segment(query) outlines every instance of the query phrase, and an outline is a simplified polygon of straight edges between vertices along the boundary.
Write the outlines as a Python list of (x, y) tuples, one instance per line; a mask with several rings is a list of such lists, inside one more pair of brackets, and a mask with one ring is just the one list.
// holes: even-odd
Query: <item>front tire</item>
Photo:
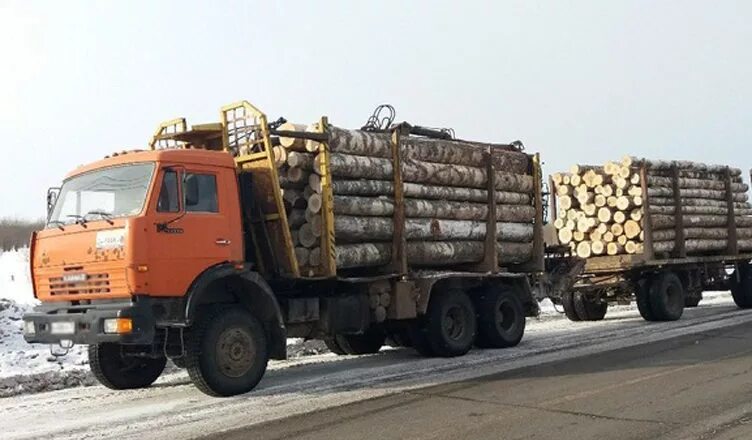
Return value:
[(186, 363), (189, 376), (196, 387), (205, 394), (218, 397), (242, 394), (250, 391), (259, 383), (265, 372), (268, 361), (268, 350), (267, 339), (263, 326), (250, 312), (238, 306), (210, 306), (201, 314), (190, 333)]
[(111, 389), (117, 390), (147, 388), (162, 374), (166, 364), (166, 357), (155, 358), (128, 356), (124, 356), (119, 343), (102, 343), (94, 345), (89, 345), (88, 350), (90, 369), (97, 380), (103, 385)]
[(526, 322), (526, 316), (522, 303), (517, 295), (512, 290), (488, 290), (479, 297), (477, 304), (478, 320), (478, 335), (475, 344), (482, 348), (506, 348), (518, 345), (524, 334)]

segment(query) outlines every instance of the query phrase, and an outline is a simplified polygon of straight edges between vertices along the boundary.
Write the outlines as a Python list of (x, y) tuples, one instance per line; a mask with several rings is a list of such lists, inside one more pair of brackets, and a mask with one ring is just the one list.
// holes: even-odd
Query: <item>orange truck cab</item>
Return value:
[[(411, 345), (421, 353), (437, 356), (463, 356), (475, 343), (476, 327), (487, 333), (486, 346), (498, 348), (516, 345), (524, 335), (525, 317), (538, 313), (527, 272), (513, 273), (498, 270), (497, 264), (472, 271), (398, 272), (396, 264), (348, 274), (338, 271), (333, 253), (326, 254), (332, 262), (323, 274), (303, 274), (296, 263), (274, 162), (270, 127), (265, 116), (247, 102), (222, 108), (222, 123), (188, 127), (182, 119), (161, 124), (147, 151), (123, 152), (76, 169), (66, 177), (56, 197), (49, 199), (47, 227), (31, 236), (31, 268), (34, 291), (41, 304), (24, 316), (24, 338), (29, 342), (63, 346), (88, 344), (90, 367), (97, 380), (113, 389), (148, 387), (160, 376), (168, 359), (187, 370), (195, 386), (211, 396), (228, 396), (251, 391), (262, 378), (269, 360), (286, 358), (286, 337), (321, 338), (335, 354), (377, 353), (389, 336), (393, 345)], [(297, 136), (323, 143), (322, 133), (276, 131), (276, 136)], [(322, 249), (334, 242), (334, 227), (322, 232)], [(542, 234), (536, 231), (536, 251), (543, 262)], [(495, 262), (495, 233), (486, 256)], [(475, 307), (466, 291), (478, 293)], [(540, 185), (534, 203), (541, 208)], [(451, 332), (436, 323), (451, 323)], [(440, 286), (442, 295), (430, 294)]]

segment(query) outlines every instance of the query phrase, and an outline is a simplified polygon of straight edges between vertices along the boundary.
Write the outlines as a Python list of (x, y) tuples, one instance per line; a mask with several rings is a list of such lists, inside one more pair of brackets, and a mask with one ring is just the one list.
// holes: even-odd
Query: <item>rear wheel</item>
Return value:
[(573, 300), (575, 310), (580, 320), (585, 321), (598, 321), (603, 319), (606, 314), (608, 305), (606, 301), (601, 301), (596, 297), (589, 297), (581, 292), (575, 292)]
[(663, 321), (674, 321), (679, 319), (683, 315), (685, 296), (683, 286), (680, 279), (673, 272), (667, 272), (653, 278), (650, 284), (649, 298), (650, 306), (656, 320)]
[(526, 322), (525, 312), (522, 303), (517, 295), (511, 290), (489, 290), (480, 295), (477, 302), (478, 324), (478, 335), (476, 339), (476, 345), (483, 348), (503, 348), (515, 346), (520, 342), (524, 334)]
[(113, 343), (101, 343), (88, 346), (89, 363), (92, 373), (101, 384), (109, 388), (117, 390), (144, 388), (150, 386), (162, 373), (166, 364), (166, 357), (154, 358), (130, 356), (123, 355), (121, 344)]
[(431, 351), (435, 356), (446, 357), (451, 357), (464, 355), (471, 349), (476, 336), (477, 326), (475, 310), (471, 301), (467, 294), (457, 288), (444, 291), (439, 291), (433, 294), (429, 303), (426, 320), (421, 330)]
[(738, 265), (737, 269), (732, 276), (731, 290), (734, 303), (740, 308), (752, 308), (752, 269), (749, 264)]
[(212, 396), (229, 396), (245, 393), (253, 389), (261, 379), (266, 369), (268, 361), (268, 352), (267, 339), (262, 325), (250, 312), (238, 306), (211, 306), (202, 312), (190, 334), (186, 363), (189, 375), (195, 386), (201, 391)]
[(650, 295), (651, 278), (644, 278), (637, 282), (635, 293), (635, 297), (639, 313), (645, 321), (656, 321), (656, 317), (652, 310), (649, 297)]
[(334, 339), (339, 347), (347, 354), (352, 355), (373, 354), (379, 352), (386, 340), (386, 336), (384, 332), (378, 329), (371, 328), (360, 334), (348, 334), (336, 335)]
[(581, 320), (575, 308), (574, 301), (574, 293), (571, 291), (567, 291), (562, 294), (561, 298), (562, 306), (564, 310), (565, 316), (571, 321), (576, 322)]

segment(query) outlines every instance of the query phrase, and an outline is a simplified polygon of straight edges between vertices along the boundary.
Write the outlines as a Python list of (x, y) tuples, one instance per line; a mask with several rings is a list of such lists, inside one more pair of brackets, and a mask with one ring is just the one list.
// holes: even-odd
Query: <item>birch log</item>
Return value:
[[(728, 222), (727, 216), (705, 215), (688, 215), (683, 217), (683, 227), (717, 227), (726, 226)], [(652, 226), (655, 230), (671, 228), (675, 227), (676, 220), (674, 216), (662, 215), (651, 215), (651, 220)], [(752, 217), (735, 217), (735, 222), (738, 227), (748, 227), (752, 226)]]
[[(305, 139), (300, 138), (284, 137), (280, 137), (280, 145), (289, 150), (298, 151), (306, 151), (305, 146)], [(302, 124), (296, 124), (289, 122), (287, 122), (279, 126), (278, 130), (283, 131), (298, 131), (302, 132), (306, 131), (306, 125)]]
[[(486, 235), (486, 222), (472, 221), (430, 219), (405, 219), (405, 236), (407, 240), (484, 240)], [(338, 241), (361, 242), (389, 240), (393, 239), (394, 225), (392, 218), (380, 217), (361, 217), (340, 215), (335, 217), (335, 236)], [(532, 242), (534, 229), (532, 224), (498, 222), (496, 226), (497, 230), (497, 239), (509, 242)]]
[[(690, 239), (684, 241), (685, 250), (690, 253), (714, 252), (723, 251), (728, 248), (728, 240), (724, 239), (715, 240), (695, 239)], [(664, 253), (673, 251), (675, 247), (675, 241), (662, 241), (660, 242), (654, 242), (653, 245), (654, 252), (659, 253)], [(748, 239), (741, 240), (737, 240), (737, 246), (739, 250), (746, 251), (752, 250), (752, 240)]]
[[(479, 202), (484, 204), (487, 200), (487, 191), (482, 189), (444, 186), (427, 185), (412, 183), (403, 183), (403, 192), (406, 197), (458, 201)], [(394, 195), (393, 182), (384, 180), (343, 180), (339, 179), (332, 182), (332, 193), (338, 195)], [(497, 191), (495, 195), (496, 203), (515, 204), (531, 204), (531, 198), (529, 194), (515, 192)]]
[[(728, 230), (725, 228), (688, 228), (684, 229), (684, 239), (699, 239), (720, 240), (724, 240), (728, 238)], [(653, 231), (653, 238), (656, 242), (674, 240), (676, 235), (674, 229), (668, 229), (664, 230)], [(738, 228), (736, 232), (738, 239), (745, 239), (752, 238), (752, 228)]]
[[(421, 183), (476, 188), (485, 188), (487, 184), (486, 179), (486, 170), (482, 168), (459, 165), (442, 164), (408, 159), (404, 159), (402, 163), (402, 177), (405, 182)], [(372, 157), (332, 153), (330, 157), (330, 166), (332, 175), (340, 177), (385, 180), (389, 180), (393, 178), (392, 160)], [(504, 191), (531, 193), (534, 189), (534, 178), (529, 175), (515, 174), (503, 171), (495, 171), (496, 189)], [(314, 170), (320, 173), (320, 161), (316, 160), (314, 164)]]
[[(698, 189), (680, 189), (679, 191), (681, 198), (691, 198), (717, 200), (727, 200), (727, 192), (722, 190)], [(674, 193), (673, 189), (664, 187), (648, 187), (648, 195), (651, 197), (673, 197)], [(746, 193), (732, 193), (731, 197), (734, 202), (745, 202), (749, 199)]]
[[(678, 178), (679, 189), (704, 189), (724, 191), (726, 190), (726, 181), (715, 179), (704, 179)], [(656, 176), (652, 175), (648, 175), (648, 186), (673, 188), (673, 179), (669, 177)], [(748, 185), (741, 183), (732, 182), (731, 187), (732, 192), (747, 192), (749, 189)]]

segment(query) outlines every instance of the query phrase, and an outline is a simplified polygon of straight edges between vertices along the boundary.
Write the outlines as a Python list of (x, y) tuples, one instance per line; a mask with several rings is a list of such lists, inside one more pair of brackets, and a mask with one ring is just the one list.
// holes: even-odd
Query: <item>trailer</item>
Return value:
[[(713, 170), (721, 174), (724, 185), (723, 211), (727, 217), (718, 235), (724, 237), (725, 248), (714, 251), (688, 250), (687, 223), (683, 217), (688, 210), (681, 207), (688, 202), (680, 189), (681, 165), (676, 163), (670, 165), (668, 174), (671, 181), (671, 203), (658, 210), (652, 210), (649, 182), (649, 166), (644, 160), (634, 164), (633, 172), (640, 176), (643, 215), (641, 225), (643, 234), (642, 253), (611, 255), (593, 255), (583, 259), (573, 254), (571, 247), (554, 244), (548, 247), (551, 266), (569, 270), (569, 283), (564, 288), (550, 290), (547, 295), (557, 304), (561, 305), (567, 317), (573, 321), (590, 321), (603, 319), (610, 303), (628, 304), (634, 300), (642, 317), (648, 321), (679, 320), (685, 307), (696, 307), (701, 300), (703, 291), (731, 291), (735, 302), (741, 308), (752, 307), (752, 270), (749, 265), (752, 258), (747, 242), (737, 238), (738, 213), (748, 214), (745, 208), (739, 209), (731, 190), (733, 181), (729, 167)], [(671, 212), (675, 218), (672, 230), (662, 230), (661, 248), (656, 249), (657, 234), (653, 224), (652, 212)], [(557, 198), (554, 194), (550, 198), (550, 213), (558, 213)], [(550, 188), (555, 186), (553, 180), (549, 180)], [(664, 237), (673, 237), (668, 244)], [(740, 249), (743, 242), (746, 249)]]
[[(525, 154), (520, 146), (460, 141), (447, 133), (404, 123), (353, 131), (361, 139), (388, 139), (389, 153), (375, 162), (391, 170), (390, 179), (381, 183), (392, 191), (373, 200), (389, 202), (388, 241), (340, 245), (333, 165), (333, 128), (324, 117), (312, 129), (296, 130), (268, 121), (265, 114), (246, 101), (222, 107), (219, 123), (190, 126), (181, 118), (165, 122), (157, 129), (147, 151), (121, 152), (75, 170), (65, 180), (57, 198), (52, 198), (47, 227), (33, 235), (31, 253), (34, 293), (42, 304), (23, 318), (26, 341), (66, 346), (88, 344), (91, 369), (98, 381), (113, 389), (146, 388), (160, 376), (168, 358), (186, 369), (197, 388), (214, 397), (250, 392), (262, 378), (269, 359), (285, 359), (287, 337), (323, 339), (335, 354), (376, 354), (384, 344), (410, 346), (427, 356), (460, 356), (474, 347), (503, 348), (517, 345), (523, 336), (526, 317), (539, 313), (531, 286), (544, 270), (542, 179), (538, 154)], [(479, 156), (485, 166), (460, 168), (475, 175), (473, 194), (485, 194), (485, 203), (460, 201), (446, 205), (466, 207), (471, 214), (482, 213), (484, 219), (468, 233), (474, 241), (430, 241), (450, 234), (442, 229), (448, 222), (429, 220), (428, 238), (416, 239), (406, 227), (414, 203), (410, 191), (424, 192), (424, 173), (404, 174), (410, 163), (422, 170), (432, 162), (405, 156), (406, 143), (459, 145)], [(318, 259), (301, 263), (291, 219), (293, 212), (287, 205), (275, 150), (285, 138), (315, 142), (317, 177), (320, 188)], [(497, 154), (523, 159), (525, 180), (534, 183), (525, 199), (534, 213), (524, 259), (508, 258), (517, 247), (499, 239), (506, 205), (500, 204), (497, 177), (511, 178), (498, 168)], [(446, 166), (436, 181), (449, 174), (464, 179), (454, 166)], [(344, 252), (355, 248), (358, 260), (343, 260)], [(420, 205), (437, 206), (429, 200)]]

